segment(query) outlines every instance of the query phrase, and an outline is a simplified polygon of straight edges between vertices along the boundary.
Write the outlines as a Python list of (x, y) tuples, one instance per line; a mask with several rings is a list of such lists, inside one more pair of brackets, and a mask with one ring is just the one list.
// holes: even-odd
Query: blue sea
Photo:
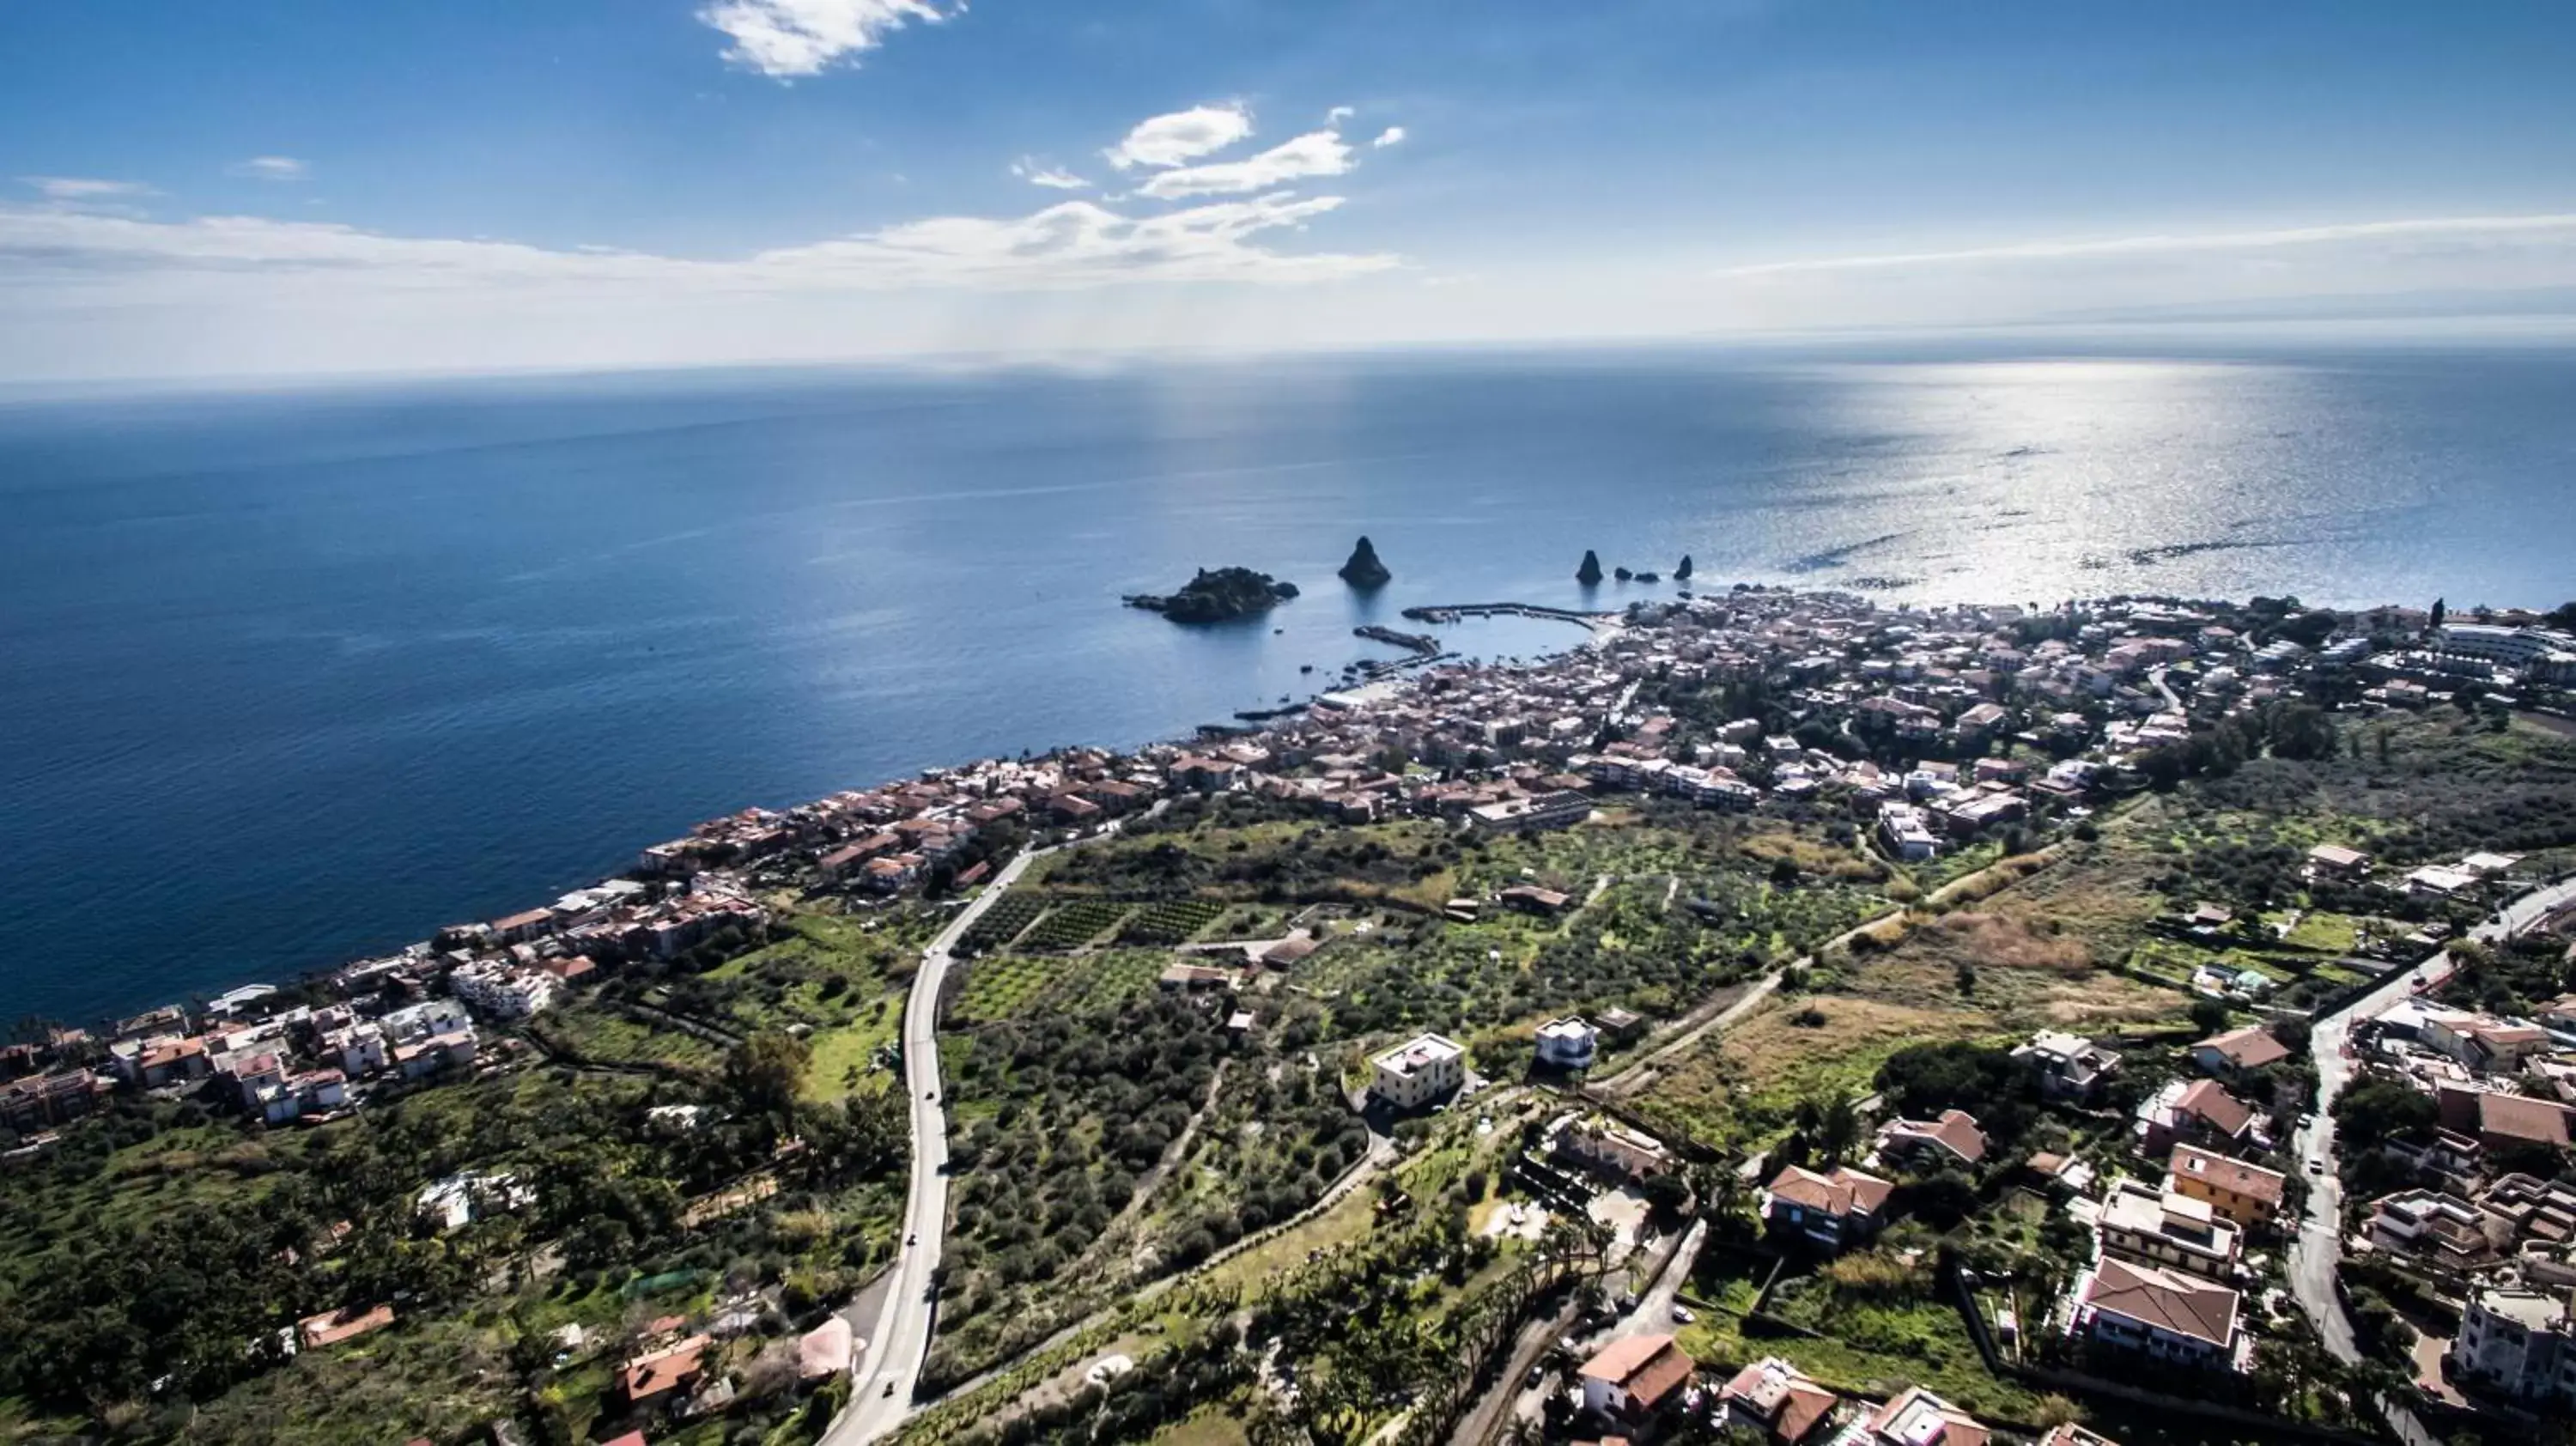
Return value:
[[(1089, 371), (739, 371), (14, 399), (0, 404), (0, 829), (12, 857), (0, 894), (0, 1013), (78, 1019), (306, 971), (539, 901), (623, 866), (637, 847), (746, 804), (780, 805), (965, 757), (1082, 742), (1132, 745), (1313, 691), (1349, 660), (1387, 655), (1350, 631), (1417, 603), (1505, 600), (1600, 606), (1670, 593), (1674, 584), (1576, 588), (1579, 556), (1666, 573), (1688, 552), (1703, 590), (1737, 581), (1870, 588), (1889, 598), (2043, 600), (2126, 591), (2554, 605), (2576, 595), (2576, 353), (2551, 349), (2022, 354), (2001, 348), (1895, 355), (1816, 352), (1412, 356), (1145, 365)], [(1230, 563), (1295, 580), (1306, 594), (1261, 622), (1192, 630), (1118, 603)], [(1578, 640), (1565, 625), (1518, 621), (1461, 628), (1458, 645), (1482, 656), (1531, 656)], [(1397, 575), (1375, 598), (1353, 597), (1332, 573), (1364, 532)]]

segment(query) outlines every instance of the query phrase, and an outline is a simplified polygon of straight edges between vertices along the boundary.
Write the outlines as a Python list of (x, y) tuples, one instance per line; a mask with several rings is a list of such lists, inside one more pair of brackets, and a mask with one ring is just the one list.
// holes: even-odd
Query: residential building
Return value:
[(2223, 1079), (2238, 1080), (2250, 1073), (2288, 1058), (2290, 1052), (2262, 1025), (2249, 1025), (2196, 1042), (2191, 1051), (2194, 1063), (2205, 1072)]
[(2187, 1275), (2106, 1256), (2078, 1279), (2073, 1293), (2076, 1305), (2070, 1320), (2070, 1335), (2179, 1366), (2229, 1370), (2239, 1369), (2242, 1346), (2238, 1292)]
[(1781, 1358), (1771, 1357), (1748, 1364), (1721, 1389), (1717, 1411), (1720, 1424), (1757, 1432), (1778, 1446), (1802, 1446), (1812, 1437), (1821, 1440), (1841, 1399)]
[(2510, 1284), (2481, 1289), (2473, 1295), (2463, 1313), (2460, 1329), (2444, 1359), (2445, 1370), (2453, 1377), (2533, 1408), (2576, 1406), (2576, 1303), (2565, 1290), (2549, 1293)]
[(1761, 1213), (1774, 1230), (1800, 1236), (1825, 1251), (1836, 1252), (1875, 1233), (1883, 1222), (1881, 1214), (1894, 1188), (1892, 1182), (1845, 1166), (1824, 1174), (1793, 1165), (1783, 1168), (1766, 1187), (1761, 1200)]
[(1415, 1109), (1455, 1094), (1465, 1084), (1464, 1048), (1439, 1034), (1427, 1033), (1374, 1057), (1371, 1093), (1386, 1104), (1400, 1110)]
[(2425, 1010), (2419, 1037), (2424, 1044), (2479, 1074), (2518, 1072), (2531, 1055), (2547, 1053), (2555, 1047), (2547, 1031), (2533, 1024), (2515, 1024), (2486, 1015), (2459, 1010)]
[(2024, 1060), (2037, 1071), (2043, 1097), (2057, 1103), (2090, 1104), (2105, 1084), (2117, 1075), (2121, 1066), (2120, 1056), (2074, 1034), (2044, 1030), (2013, 1050), (2014, 1058)]
[(2505, 1092), (2444, 1084), (2435, 1091), (2442, 1127), (2474, 1137), (2487, 1153), (2537, 1146), (2566, 1150), (2576, 1139), (2576, 1110), (2553, 1102)]
[(2206, 1279), (2224, 1281), (2233, 1273), (2241, 1250), (2241, 1231), (2218, 1217), (2211, 1203), (2125, 1179), (2110, 1191), (2097, 1218), (2103, 1249), (2125, 1258), (2178, 1269)]
[(1595, 1061), (1600, 1033), (1597, 1027), (1579, 1018), (1569, 1016), (1547, 1022), (1536, 1030), (1536, 1058), (1541, 1065), (1566, 1070), (1589, 1069)]
[(2282, 1203), (2286, 1184), (2286, 1175), (2195, 1146), (2181, 1145), (2174, 1148), (2168, 1162), (2167, 1188), (2184, 1196), (2208, 1203), (2219, 1215), (2245, 1230), (2271, 1225)]
[(1674, 1399), (1693, 1374), (1694, 1364), (1669, 1333), (1627, 1336), (1609, 1344), (1579, 1368), (1585, 1412), (1614, 1423), (1639, 1423), (1653, 1416), (1658, 1409)]
[(2136, 1118), (2141, 1153), (2150, 1157), (2164, 1156), (2177, 1142), (2190, 1142), (2229, 1148), (2252, 1136), (2256, 1118), (2253, 1109), (2211, 1080), (2175, 1080), (2139, 1106)]
[(707, 1334), (696, 1334), (657, 1350), (635, 1357), (622, 1367), (619, 1377), (621, 1391), (628, 1406), (641, 1409), (669, 1403), (703, 1374), (703, 1356), (713, 1341)]
[(2374, 1202), (2365, 1233), (2375, 1249), (2411, 1257), (2457, 1274), (2489, 1268), (2499, 1260), (2499, 1249), (2510, 1239), (2510, 1229), (2468, 1201), (2442, 1191), (2415, 1189), (2387, 1195)]
[(1888, 1162), (1925, 1172), (1957, 1166), (1973, 1167), (1983, 1162), (1988, 1150), (1987, 1137), (1972, 1114), (1955, 1108), (1944, 1111), (1936, 1121), (1893, 1120), (1882, 1126), (1877, 1137), (1877, 1156)]
[(1537, 831), (1569, 827), (1585, 821), (1592, 811), (1592, 799), (1581, 793), (1569, 790), (1559, 790), (1533, 796), (1512, 798), (1468, 810), (1469, 823), (1476, 829), (1484, 832)]
[(1602, 1115), (1564, 1121), (1554, 1135), (1550, 1152), (1557, 1158), (1599, 1174), (1633, 1183), (1675, 1171), (1678, 1161), (1658, 1140)]
[(1881, 1405), (1834, 1439), (1833, 1446), (1985, 1446), (1992, 1434), (1988, 1427), (1918, 1385)]
[(1614, 1044), (1632, 1043), (1644, 1036), (1648, 1022), (1640, 1013), (1621, 1007), (1610, 1007), (1590, 1016), (1591, 1022), (1599, 1028), (1603, 1038)]
[(34, 1134), (51, 1126), (66, 1124), (93, 1113), (112, 1087), (86, 1069), (70, 1069), (12, 1082), (0, 1088), (0, 1125), (22, 1135)]

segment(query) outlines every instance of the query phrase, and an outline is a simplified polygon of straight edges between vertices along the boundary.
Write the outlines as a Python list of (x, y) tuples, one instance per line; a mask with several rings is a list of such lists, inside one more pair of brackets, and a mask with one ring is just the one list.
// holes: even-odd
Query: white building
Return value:
[(406, 1044), (437, 1036), (472, 1031), (471, 1017), (461, 1001), (441, 997), (388, 1012), (380, 1021), (386, 1035), (398, 1044)]
[(1882, 804), (1878, 828), (1884, 843), (1905, 862), (1920, 862), (1931, 858), (1938, 852), (1939, 836), (1931, 827), (1923, 810), (1913, 806), (1891, 802)]
[(1465, 1084), (1464, 1047), (1440, 1034), (1426, 1033), (1373, 1058), (1372, 1094), (1397, 1110), (1417, 1108), (1455, 1093)]
[(1596, 1059), (1599, 1030), (1584, 1020), (1570, 1016), (1546, 1022), (1536, 1030), (1536, 1057), (1542, 1065), (1571, 1070), (1589, 1069)]
[(2576, 1319), (2566, 1293), (2553, 1295), (2522, 1288), (2491, 1288), (2479, 1291), (2464, 1312), (2460, 1331), (2445, 1359), (2451, 1373), (2529, 1406), (2576, 1403)]
[(540, 1012), (551, 1004), (559, 986), (557, 978), (548, 972), (495, 961), (480, 961), (459, 967), (450, 977), (450, 988), (473, 1009), (488, 1017), (505, 1020), (524, 1019)]

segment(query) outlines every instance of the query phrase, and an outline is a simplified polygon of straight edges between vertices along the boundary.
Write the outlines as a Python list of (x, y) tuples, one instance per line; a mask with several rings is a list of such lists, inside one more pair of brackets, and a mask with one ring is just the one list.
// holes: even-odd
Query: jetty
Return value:
[(1625, 627), (1622, 614), (1615, 612), (1584, 611), (1543, 605), (1509, 602), (1417, 606), (1404, 609), (1401, 615), (1409, 620), (1436, 625), (1446, 624), (1477, 617), (1515, 616), (1571, 622), (1589, 629), (1598, 638), (1614, 635)]

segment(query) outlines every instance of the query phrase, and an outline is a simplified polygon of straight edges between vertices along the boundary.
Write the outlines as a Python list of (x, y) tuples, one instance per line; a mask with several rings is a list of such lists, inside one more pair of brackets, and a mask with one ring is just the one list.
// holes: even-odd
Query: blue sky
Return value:
[(709, 362), (768, 359), (1740, 336), (1839, 328), (1951, 328), (2127, 316), (2412, 311), (2566, 311), (2576, 272), (2576, 9), (2564, 5), (1755, 3), (1751, 0), (1090, 0), (453, 0), (410, 6), (290, 0), (6, 0), (0, 14), (0, 371), (12, 378)]

